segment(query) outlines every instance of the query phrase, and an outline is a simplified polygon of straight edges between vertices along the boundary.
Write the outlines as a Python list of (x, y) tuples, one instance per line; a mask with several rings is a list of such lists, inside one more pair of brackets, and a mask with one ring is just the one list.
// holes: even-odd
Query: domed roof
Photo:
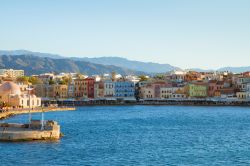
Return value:
[(9, 94), (14, 95), (21, 95), (21, 91), (19, 86), (16, 84), (12, 82), (7, 82), (3, 83), (0, 87), (0, 94), (5, 94), (5, 95)]

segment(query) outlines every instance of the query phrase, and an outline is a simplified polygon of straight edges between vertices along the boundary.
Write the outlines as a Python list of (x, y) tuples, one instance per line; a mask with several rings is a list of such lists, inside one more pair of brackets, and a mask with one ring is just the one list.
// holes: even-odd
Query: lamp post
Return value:
[(31, 114), (31, 93), (30, 95), (31, 90), (32, 90), (34, 89), (29, 86), (27, 89), (29, 96), (29, 126), (31, 123), (31, 117), (32, 119)]
[(42, 114), (41, 119), (41, 130), (44, 130), (44, 110), (43, 109), (44, 105), (42, 103), (42, 112), (41, 116)]

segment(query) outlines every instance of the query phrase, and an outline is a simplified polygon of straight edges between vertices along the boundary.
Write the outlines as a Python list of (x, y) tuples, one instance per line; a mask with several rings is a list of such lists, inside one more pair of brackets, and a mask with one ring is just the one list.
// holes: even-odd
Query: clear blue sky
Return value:
[(41, 52), (55, 53), (67, 56), (86, 56), (90, 57), (109, 56), (117, 56), (124, 57), (135, 60), (167, 63), (184, 68), (216, 68), (224, 66), (250, 66), (250, 0), (140, 0), (0, 0), (0, 49), (5, 50), (24, 49)]

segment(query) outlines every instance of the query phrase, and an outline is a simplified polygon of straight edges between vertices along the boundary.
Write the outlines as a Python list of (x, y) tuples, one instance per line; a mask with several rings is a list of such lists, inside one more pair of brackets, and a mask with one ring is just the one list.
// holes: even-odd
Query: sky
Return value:
[(220, 67), (231, 66), (250, 66), (250, 0), (21, 0), (0, 0), (0, 50), (11, 50), (24, 49), (39, 52), (54, 53), (66, 56), (88, 57), (117, 56), (139, 61), (150, 62), (166, 63), (186, 69), (191, 68), (216, 69)]

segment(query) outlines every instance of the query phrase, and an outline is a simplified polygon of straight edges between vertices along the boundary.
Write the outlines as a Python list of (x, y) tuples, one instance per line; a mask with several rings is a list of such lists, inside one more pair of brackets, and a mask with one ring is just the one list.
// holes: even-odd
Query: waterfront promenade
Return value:
[(50, 112), (67, 111), (73, 111), (77, 108), (73, 107), (68, 107), (63, 106), (59, 107), (50, 107), (40, 108), (42, 107), (31, 109), (32, 110), (26, 109), (11, 109), (7, 111), (3, 112), (0, 113), (0, 120), (16, 115), (22, 114), (26, 114), (31, 112), (32, 113), (46, 112)]
[(140, 101), (132, 100), (99, 100), (79, 101), (70, 101), (64, 100), (66, 101), (54, 101), (54, 104), (58, 104), (60, 106), (84, 106), (113, 105), (162, 105), (173, 105), (192, 106), (250, 106), (250, 101), (248, 100), (223, 100), (203, 99), (182, 99), (178, 100), (170, 99), (153, 99), (149, 100), (138, 100)]

